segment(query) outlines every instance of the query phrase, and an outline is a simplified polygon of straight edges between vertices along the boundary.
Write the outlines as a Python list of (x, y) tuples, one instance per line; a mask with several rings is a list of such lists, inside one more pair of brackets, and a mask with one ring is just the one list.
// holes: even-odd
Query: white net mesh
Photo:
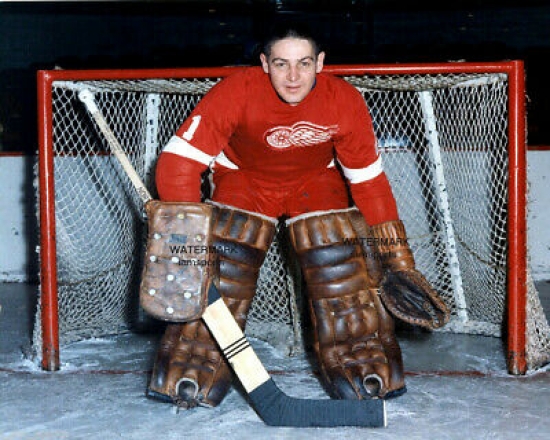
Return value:
[[(453, 313), (446, 331), (500, 336), (505, 324), (506, 312), (508, 165), (507, 75), (498, 74), (484, 75), (448, 74), (444, 75), (400, 75), (345, 77), (362, 92), (371, 112), (385, 169), (391, 182), (418, 267), (441, 294)], [(128, 331), (140, 318), (137, 299), (143, 244), (143, 208), (131, 184), (115, 158), (106, 153), (107, 147), (77, 97), (78, 91), (84, 88), (91, 90), (100, 109), (140, 175), (151, 187), (153, 164), (160, 150), (203, 95), (218, 78), (117, 81), (55, 81), (52, 92), (54, 165), (60, 338), (62, 344), (82, 338)], [(247, 333), (291, 351), (301, 347), (299, 272), (287, 257), (285, 230), (282, 226), (261, 271), (258, 290), (247, 326)], [(528, 363), (531, 370), (549, 361), (550, 353), (550, 331), (534, 286), (528, 294)], [(34, 340), (37, 350), (41, 343), (39, 313)]]

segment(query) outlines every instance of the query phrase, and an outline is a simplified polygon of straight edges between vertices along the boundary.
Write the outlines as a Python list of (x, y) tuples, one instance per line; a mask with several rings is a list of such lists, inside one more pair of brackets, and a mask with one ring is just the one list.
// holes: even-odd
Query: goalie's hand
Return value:
[(414, 269), (399, 271), (389, 271), (383, 280), (380, 288), (382, 300), (389, 312), (402, 321), (430, 329), (440, 328), (447, 323), (450, 316), (450, 312), (448, 308), (430, 284), (420, 272)]

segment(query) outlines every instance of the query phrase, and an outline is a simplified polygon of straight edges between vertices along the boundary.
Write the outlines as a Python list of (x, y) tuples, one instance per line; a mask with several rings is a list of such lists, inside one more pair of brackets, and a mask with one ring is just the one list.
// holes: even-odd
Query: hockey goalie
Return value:
[[(371, 118), (362, 95), (345, 81), (322, 72), (325, 54), (307, 31), (296, 27), (286, 27), (275, 31), (264, 45), (260, 56), (261, 66), (242, 68), (219, 83), (203, 98), (160, 153), (156, 170), (157, 190), (162, 201), (205, 203), (213, 206), (213, 245), (219, 257), (219, 264), (216, 268), (220, 295), (243, 330), (255, 292), (258, 274), (274, 235), (277, 223), (284, 218), (307, 285), (307, 302), (313, 329), (313, 345), (326, 389), (337, 399), (387, 399), (401, 395), (406, 391), (400, 347), (394, 331), (394, 318), (429, 329), (442, 327), (449, 320), (449, 309), (417, 269), (376, 144)], [(231, 386), (232, 371), (202, 319), (183, 323), (169, 323), (161, 340), (147, 392), (149, 397), (177, 404), (186, 408), (219, 405)], [(206, 202), (201, 197), (201, 177), (208, 168), (212, 174), (212, 193)]]

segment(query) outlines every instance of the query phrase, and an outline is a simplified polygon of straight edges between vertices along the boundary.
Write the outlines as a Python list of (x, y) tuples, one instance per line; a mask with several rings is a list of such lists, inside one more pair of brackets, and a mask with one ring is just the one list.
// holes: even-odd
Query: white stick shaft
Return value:
[(121, 165), (129, 177), (143, 203), (146, 203), (152, 199), (152, 197), (119, 143), (96, 104), (93, 95), (88, 89), (84, 89), (78, 94), (79, 98), (84, 104), (96, 123), (98, 127), (105, 137), (109, 145), (112, 152), (119, 161)]
[(226, 358), (234, 370), (246, 391), (249, 393), (265, 382), (271, 377), (250, 345), (247, 339), (228, 308), (221, 298), (208, 306), (204, 312), (202, 317), (209, 328), (220, 347)]

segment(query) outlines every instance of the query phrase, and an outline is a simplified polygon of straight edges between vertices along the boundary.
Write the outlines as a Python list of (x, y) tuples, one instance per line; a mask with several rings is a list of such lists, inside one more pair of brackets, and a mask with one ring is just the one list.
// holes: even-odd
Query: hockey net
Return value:
[[(509, 369), (514, 374), (539, 368), (550, 360), (550, 331), (538, 294), (529, 275), (526, 252), (521, 252), (526, 238), (517, 232), (525, 229), (526, 206), (522, 193), (525, 187), (523, 83), (521, 62), (484, 65), (450, 64), (423, 66), (330, 66), (326, 69), (352, 83), (363, 94), (373, 118), (378, 144), (418, 266), (452, 310), (452, 319), (443, 331), (507, 337)], [(154, 164), (159, 152), (207, 90), (236, 68), (213, 68), (148, 71), (44, 71), (39, 73), (39, 101), (42, 111), (38, 189), (40, 205), (41, 243), (41, 292), (32, 343), (45, 369), (58, 369), (60, 347), (75, 340), (130, 331), (148, 321), (137, 304), (145, 233), (143, 207), (130, 182), (107, 147), (77, 96), (82, 89), (90, 90), (107, 121), (135, 167), (154, 194)], [(301, 317), (302, 301), (299, 272), (289, 255), (285, 228), (282, 224), (261, 270), (257, 294), (252, 306), (246, 333), (291, 352), (302, 347)]]

